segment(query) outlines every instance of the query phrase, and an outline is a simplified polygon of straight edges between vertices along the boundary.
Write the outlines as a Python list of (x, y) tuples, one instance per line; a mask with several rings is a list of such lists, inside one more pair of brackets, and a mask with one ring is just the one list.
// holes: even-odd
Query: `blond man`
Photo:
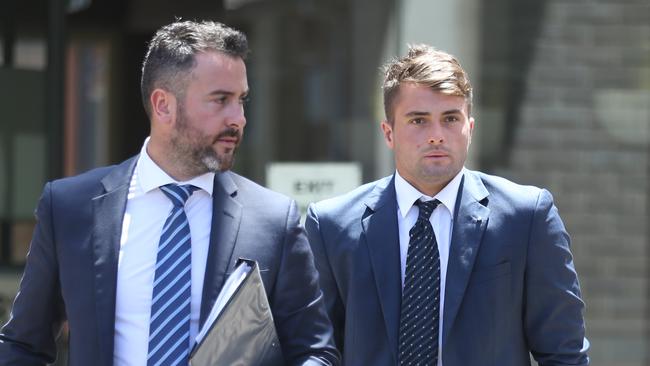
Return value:
[(387, 64), (383, 86), (386, 117), (381, 126), (386, 144), (393, 151), (396, 169), (393, 175), (365, 185), (343, 196), (311, 205), (306, 225), (329, 315), (334, 324), (335, 338), (345, 365), (521, 366), (530, 364), (530, 352), (540, 365), (588, 365), (583, 308), (578, 280), (569, 246), (569, 238), (549, 192), (532, 186), (522, 186), (500, 178), (464, 168), (475, 122), (471, 114), (472, 88), (468, 77), (454, 56), (422, 45), (409, 48), (408, 55)]

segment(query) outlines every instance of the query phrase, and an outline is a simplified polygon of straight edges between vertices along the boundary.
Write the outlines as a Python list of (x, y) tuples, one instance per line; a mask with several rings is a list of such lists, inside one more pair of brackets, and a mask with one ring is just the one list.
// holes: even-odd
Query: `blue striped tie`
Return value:
[(440, 294), (440, 263), (437, 242), (429, 218), (431, 214), (440, 202), (436, 200), (424, 202), (418, 200), (419, 214), (416, 222), (409, 232), (410, 238), (408, 249), (404, 284), (401, 307), (399, 345), (399, 356), (400, 366), (407, 366), (437, 365), (438, 353), (438, 342)]
[(147, 366), (160, 365), (170, 366), (177, 365), (187, 365), (189, 357), (190, 337), (191, 263), (191, 243), (189, 224), (184, 209), (185, 202), (192, 194), (198, 188), (190, 185), (168, 184), (160, 188), (173, 203), (173, 207), (165, 222), (159, 243), (153, 288), (150, 322), (148, 356)]

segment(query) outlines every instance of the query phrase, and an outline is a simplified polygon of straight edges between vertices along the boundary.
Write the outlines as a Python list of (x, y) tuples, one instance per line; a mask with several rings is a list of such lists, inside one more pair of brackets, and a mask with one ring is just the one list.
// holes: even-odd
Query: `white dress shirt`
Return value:
[(174, 205), (158, 187), (170, 183), (191, 184), (200, 188), (191, 195), (184, 206), (189, 223), (191, 235), (191, 302), (190, 345), (194, 342), (198, 329), (203, 284), (211, 229), (212, 209), (212, 196), (214, 173), (207, 173), (185, 182), (177, 182), (163, 171), (149, 156), (146, 149), (150, 138), (146, 139), (141, 150), (130, 184), (125, 213), (123, 220), (118, 263), (115, 316), (114, 359), (114, 366), (141, 366), (146, 365), (148, 350), (149, 327), (153, 284), (158, 245), (164, 222)]
[(442, 366), (442, 355), (441, 351), (446, 278), (451, 240), (455, 204), (461, 180), (464, 173), (464, 168), (433, 198), (422, 193), (409, 183), (396, 172), (395, 177), (395, 185), (398, 210), (397, 214), (400, 246), (401, 282), (403, 288), (409, 241), (409, 232), (417, 220), (419, 213), (419, 208), (413, 204), (418, 200), (428, 201), (436, 198), (441, 202), (431, 214), (430, 220), (437, 241), (440, 259), (440, 294), (439, 339), (438, 366)]

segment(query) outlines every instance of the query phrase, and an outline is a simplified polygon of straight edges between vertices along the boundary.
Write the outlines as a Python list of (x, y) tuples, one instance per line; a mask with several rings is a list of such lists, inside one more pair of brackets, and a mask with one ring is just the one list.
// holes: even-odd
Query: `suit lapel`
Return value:
[(449, 331), (452, 327), (466, 290), (483, 234), (487, 226), (490, 209), (484, 205), (484, 200), (489, 195), (479, 177), (470, 171), (466, 171), (460, 186), (455, 211), (455, 216), (453, 228), (447, 274), (443, 320), (443, 346), (446, 341)]
[(397, 218), (397, 205), (394, 186), (394, 179), (387, 178), (378, 184), (366, 202), (368, 208), (362, 222), (378, 296), (388, 335), (391, 353), (393, 357), (393, 363), (397, 362), (397, 353), (400, 304), (401, 300), (401, 281), (399, 241)]
[(233, 180), (230, 172), (222, 172), (215, 175), (213, 194), (213, 209), (211, 230), (202, 297), (200, 317), (201, 326), (206, 318), (223, 285), (235, 244), (243, 211), (241, 203), (236, 200), (237, 194), (237, 187)]
[(113, 365), (113, 354), (115, 319), (115, 308), (117, 273), (117, 264), (123, 217), (125, 211), (130, 180), (132, 173), (137, 161), (137, 156), (115, 167), (101, 182), (104, 187), (104, 193), (92, 199), (93, 213), (93, 222), (92, 235), (94, 258), (95, 298), (99, 345), (99, 353), (98, 357), (100, 365)]

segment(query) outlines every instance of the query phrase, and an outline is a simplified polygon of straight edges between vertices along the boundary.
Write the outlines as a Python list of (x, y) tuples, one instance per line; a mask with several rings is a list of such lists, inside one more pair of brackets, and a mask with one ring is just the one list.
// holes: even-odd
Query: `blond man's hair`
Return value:
[(471, 114), (472, 102), (472, 87), (467, 74), (458, 61), (453, 55), (427, 45), (419, 44), (417, 45), (410, 45), (407, 55), (391, 61), (384, 66), (383, 94), (385, 114), (389, 124), (393, 123), (393, 104), (402, 83), (413, 83), (426, 86), (437, 92), (447, 95), (464, 97), (468, 108), (468, 114)]

